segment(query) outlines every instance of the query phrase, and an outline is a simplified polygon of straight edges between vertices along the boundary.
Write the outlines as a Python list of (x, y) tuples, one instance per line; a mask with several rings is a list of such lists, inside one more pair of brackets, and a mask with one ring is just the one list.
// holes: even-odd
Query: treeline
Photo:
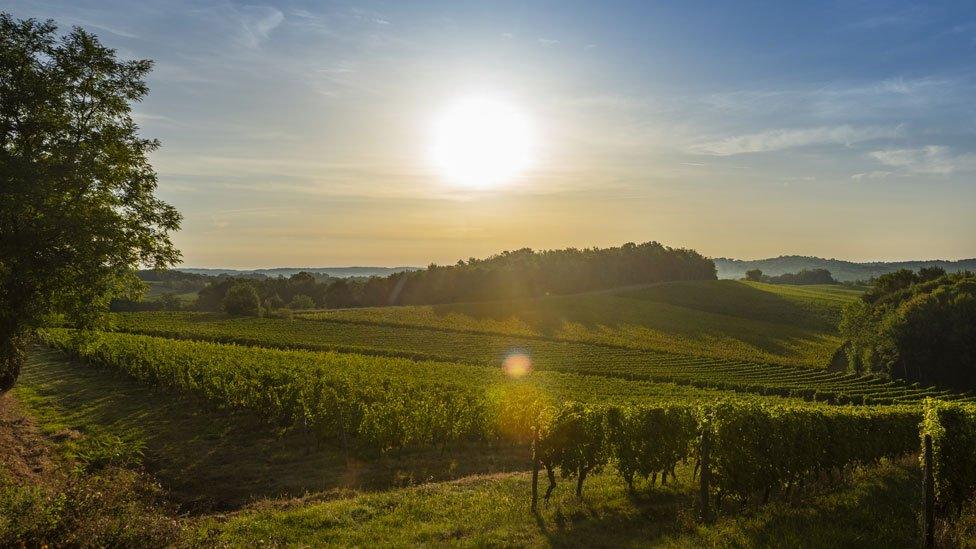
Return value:
[(976, 389), (976, 274), (967, 272), (948, 274), (939, 267), (922, 268), (917, 272), (902, 270), (878, 277), (873, 287), (845, 309), (840, 326), (841, 334), (848, 339), (847, 354), (851, 369), (860, 372), (880, 373), (892, 377), (929, 385), (934, 384), (963, 391)]
[(838, 282), (827, 269), (816, 269), (802, 270), (795, 273), (785, 273), (781, 275), (773, 276), (765, 275), (760, 269), (753, 269), (746, 272), (745, 280), (778, 284), (802, 285), (823, 284), (838, 284)]
[(320, 282), (309, 273), (299, 273), (289, 278), (243, 279), (229, 277), (213, 282), (200, 292), (195, 309), (209, 311), (232, 310), (245, 315), (284, 307), (297, 308), (334, 308), (418, 304), (430, 304), (535, 297), (551, 294), (565, 294), (637, 284), (679, 280), (710, 280), (716, 278), (714, 263), (693, 250), (667, 247), (653, 241), (640, 244), (628, 243), (620, 247), (534, 251), (530, 249), (508, 251), (483, 259), (471, 258), (451, 266), (431, 265), (425, 270), (395, 273), (386, 277), (331, 279)]

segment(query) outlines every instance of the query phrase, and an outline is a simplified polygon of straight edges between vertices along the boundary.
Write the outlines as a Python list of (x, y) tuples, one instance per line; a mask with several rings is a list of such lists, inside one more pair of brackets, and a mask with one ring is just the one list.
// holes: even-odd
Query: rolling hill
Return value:
[(730, 281), (682, 281), (574, 295), (474, 303), (333, 310), (298, 313), (300, 318), (526, 337), (555, 339), (688, 355), (818, 367), (825, 367), (840, 343), (836, 328), (843, 306), (859, 294), (856, 290), (838, 286), (816, 286), (800, 287)]
[(976, 258), (953, 261), (947, 260), (920, 260), (896, 262), (856, 262), (807, 256), (792, 255), (756, 260), (742, 260), (726, 258), (713, 259), (720, 279), (743, 279), (747, 270), (760, 269), (765, 274), (774, 276), (811, 269), (827, 269), (838, 281), (851, 281), (864, 280), (901, 269), (917, 270), (923, 267), (938, 266), (949, 272), (955, 272), (967, 270), (976, 271)]

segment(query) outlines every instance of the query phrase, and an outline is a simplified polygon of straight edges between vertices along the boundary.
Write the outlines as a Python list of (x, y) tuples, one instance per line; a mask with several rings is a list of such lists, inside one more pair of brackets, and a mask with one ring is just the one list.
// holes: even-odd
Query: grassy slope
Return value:
[[(435, 452), (415, 453), (371, 463), (347, 462), (330, 448), (309, 452), (307, 445), (293, 434), (278, 433), (243, 414), (214, 409), (202, 401), (150, 388), (113, 372), (71, 364), (50, 353), (33, 356), (16, 391), (25, 408), (37, 417), (44, 431), (71, 445), (92, 437), (116, 437), (144, 447), (146, 465), (187, 509), (198, 512), (181, 522), (185, 544), (212, 546), (216, 541), (235, 546), (281, 544), (358, 546), (455, 545), (537, 545), (644, 546), (651, 544), (689, 547), (712, 546), (906, 547), (915, 546), (919, 475), (914, 461), (858, 471), (851, 482), (828, 491), (817, 487), (799, 502), (738, 511), (731, 509), (713, 526), (700, 526), (694, 519), (694, 487), (688, 468), (679, 469), (679, 482), (668, 487), (640, 488), (637, 495), (628, 494), (619, 476), (610, 471), (589, 478), (582, 503), (574, 500), (571, 482), (561, 480), (553, 501), (535, 517), (528, 511), (529, 477), (523, 470), (524, 449), (474, 448), (445, 457)], [(210, 514), (219, 509), (240, 509), (229, 513)], [(454, 481), (414, 484), (449, 479)]]
[(920, 481), (917, 467), (907, 464), (887, 464), (854, 473), (850, 483), (828, 492), (819, 487), (793, 504), (777, 502), (762, 508), (750, 508), (724, 516), (711, 526), (698, 525), (694, 515), (694, 487), (687, 469), (679, 471), (679, 482), (666, 487), (642, 488), (630, 495), (616, 475), (608, 471), (588, 479), (583, 501), (576, 500), (567, 481), (563, 481), (551, 502), (534, 515), (528, 508), (529, 474), (515, 474), (481, 477), (321, 502), (309, 501), (260, 505), (220, 520), (207, 519), (198, 524), (195, 539), (244, 546), (258, 538), (274, 544), (297, 544), (317, 546), (405, 546), (428, 545), (635, 547), (658, 546), (689, 547), (914, 547), (918, 542), (917, 511)]
[(840, 342), (835, 329), (842, 307), (858, 295), (857, 291), (840, 287), (824, 286), (796, 287), (732, 281), (668, 282), (642, 288), (523, 300), (422, 306), (352, 309), (301, 314), (305, 318), (341, 320), (526, 336), (543, 336), (589, 342), (606, 343), (634, 348), (752, 361), (821, 367), (826, 366)]

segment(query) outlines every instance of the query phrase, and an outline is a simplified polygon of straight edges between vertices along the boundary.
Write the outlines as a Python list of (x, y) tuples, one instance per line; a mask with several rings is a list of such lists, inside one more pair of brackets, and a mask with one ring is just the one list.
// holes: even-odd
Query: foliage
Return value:
[(579, 292), (628, 285), (677, 280), (715, 280), (714, 263), (692, 250), (666, 247), (654, 241), (640, 244), (628, 243), (620, 247), (534, 251), (530, 249), (507, 251), (482, 260), (472, 258), (452, 266), (431, 265), (426, 270), (396, 273), (384, 279), (372, 279), (364, 289), (365, 305), (421, 304), (507, 299)]
[[(98, 365), (121, 368), (142, 381), (193, 391), (216, 403), (256, 411), (279, 425), (303, 426), (324, 438), (367, 452), (385, 452), (409, 446), (445, 445), (459, 441), (505, 439), (527, 441), (530, 426), (539, 430), (538, 454), (554, 484), (553, 469), (577, 478), (577, 493), (581, 495), (587, 475), (613, 460), (629, 484), (638, 475), (673, 473), (676, 464), (694, 454), (694, 442), (703, 427), (711, 430), (714, 485), (723, 493), (746, 499), (754, 494), (792, 488), (803, 479), (854, 465), (900, 456), (917, 448), (920, 409), (905, 407), (835, 407), (789, 403), (775, 405), (742, 398), (708, 404), (705, 395), (689, 395), (682, 400), (675, 391), (658, 400), (623, 390), (629, 381), (615, 386), (592, 376), (576, 377), (537, 373), (524, 380), (507, 380), (499, 370), (420, 363), (347, 355), (275, 351), (107, 333), (87, 342), (69, 330), (46, 330), (47, 341)], [(560, 389), (553, 381), (569, 382)]]
[(573, 399), (596, 402), (622, 402), (682, 398), (692, 402), (712, 398), (713, 393), (690, 388), (538, 371), (523, 379), (509, 379), (500, 369), (347, 354), (283, 351), (121, 334), (102, 333), (86, 339), (70, 329), (47, 329), (42, 335), (48, 343), (97, 365), (121, 369), (141, 381), (192, 392), (220, 405), (250, 410), (277, 424), (308, 429), (323, 440), (344, 441), (368, 451), (387, 451), (414, 445), (442, 445), (459, 441), (503, 438), (527, 442), (537, 414), (547, 403)]
[(429, 328), (455, 332), (496, 334), (510, 336), (538, 336), (598, 344), (758, 362), (820, 367), (826, 365), (842, 342), (835, 334), (844, 304), (858, 298), (859, 292), (836, 286), (794, 286), (758, 284), (726, 281), (680, 281), (606, 292), (499, 301), (419, 306), (382, 307), (306, 312), (298, 316), (309, 319), (357, 322), (378, 325)]
[(757, 282), (764, 282), (767, 278), (760, 269), (753, 269), (745, 271), (745, 280)]
[(717, 406), (709, 428), (713, 430), (711, 459), (715, 486), (723, 493), (745, 499), (754, 494), (765, 494), (766, 498), (771, 491), (792, 489), (805, 479), (813, 475), (832, 473), (850, 465), (873, 463), (882, 458), (894, 458), (916, 451), (920, 412), (912, 408), (803, 408), (728, 401)]
[(937, 271), (915, 274), (905, 270), (879, 277), (876, 287), (865, 295), (863, 300), (850, 305), (846, 310), (840, 327), (842, 334), (851, 341), (848, 356), (852, 369), (858, 371), (875, 372), (912, 382), (945, 386), (960, 390), (976, 389), (976, 308), (976, 276), (966, 273), (939, 276)]
[[(350, 352), (425, 360), (438, 360), (496, 367), (513, 348), (528, 352), (535, 370), (549, 370), (626, 380), (676, 383), (689, 386), (842, 403), (889, 403), (918, 401), (930, 395), (948, 399), (960, 397), (947, 391), (883, 380), (875, 377), (748, 361), (732, 356), (716, 358), (655, 352), (628, 346), (640, 343), (624, 338), (591, 343), (559, 338), (512, 336), (489, 333), (470, 333), (466, 330), (432, 329), (361, 322), (311, 321), (299, 319), (289, 321), (267, 318), (231, 318), (189, 313), (139, 314), (116, 315), (117, 330), (159, 336), (281, 348)], [(400, 308), (388, 308), (391, 314), (399, 313)]]
[(240, 282), (230, 287), (222, 303), (223, 310), (229, 314), (243, 316), (260, 316), (261, 312), (261, 303), (256, 289), (249, 282)]
[[(773, 284), (809, 285), (826, 284), (838, 284), (829, 271), (821, 268), (804, 270), (794, 273), (786, 273), (776, 276), (771, 276), (763, 275), (760, 270), (747, 271), (747, 280), (756, 280)], [(753, 276), (759, 278), (750, 278), (750, 272)]]
[(96, 472), (77, 470), (69, 472), (56, 483), (15, 482), (0, 475), (0, 545), (7, 547), (27, 546), (32, 547), (62, 546), (67, 547), (158, 547), (171, 545), (177, 540), (181, 529), (173, 514), (163, 506), (162, 489), (145, 475), (116, 467), (109, 467)]
[(311, 309), (315, 307), (315, 302), (311, 297), (305, 294), (297, 294), (288, 302), (288, 307), (296, 310), (307, 309)]
[[(581, 498), (583, 485), (588, 474), (604, 465), (610, 456), (605, 410), (588, 408), (580, 403), (573, 402), (563, 406), (556, 412), (552, 420), (540, 426), (540, 436), (537, 446), (536, 454), (540, 462), (547, 470), (551, 483), (553, 478), (553, 468), (559, 467), (564, 478), (575, 474), (577, 478), (576, 496)], [(554, 486), (553, 482), (547, 495), (547, 500)]]
[[(287, 304), (297, 294), (309, 295), (318, 307), (339, 308), (412, 304), (432, 304), (534, 297), (552, 294), (567, 294), (628, 285), (677, 280), (715, 280), (714, 264), (693, 250), (669, 248), (654, 242), (639, 244), (628, 243), (620, 247), (534, 251), (529, 249), (504, 252), (485, 259), (472, 258), (452, 266), (431, 265), (423, 270), (398, 272), (385, 277), (326, 279), (320, 283), (309, 273), (299, 273), (289, 278), (266, 278), (252, 281), (263, 299), (277, 295)], [(197, 310), (216, 311), (222, 297), (239, 278), (221, 277), (200, 291)]]
[(967, 503), (971, 501), (976, 493), (976, 411), (975, 407), (930, 400), (926, 402), (921, 436), (932, 435), (933, 457), (933, 474), (935, 482), (936, 504), (942, 515), (957, 517)]
[(142, 99), (148, 90), (144, 79), (153, 65), (147, 60), (122, 61), (93, 35), (78, 27), (60, 38), (53, 22), (18, 21), (0, 12), (0, 188), (0, 368), (0, 392), (8, 390), (16, 380), (23, 357), (22, 352), (33, 329), (50, 313), (63, 313), (78, 325), (92, 325), (114, 295), (135, 292), (139, 285), (132, 271), (139, 263), (163, 268), (179, 258), (167, 235), (179, 227), (180, 214), (153, 195), (158, 181), (147, 156), (159, 146), (157, 141), (140, 137), (131, 116), (131, 103)]
[(699, 434), (699, 424), (698, 411), (686, 405), (673, 404), (661, 406), (638, 405), (626, 408), (612, 407), (608, 412), (609, 436), (616, 467), (627, 483), (629, 488), (633, 490), (636, 477), (646, 478), (660, 474), (663, 482), (669, 474), (673, 475), (676, 465), (690, 456), (693, 446)]

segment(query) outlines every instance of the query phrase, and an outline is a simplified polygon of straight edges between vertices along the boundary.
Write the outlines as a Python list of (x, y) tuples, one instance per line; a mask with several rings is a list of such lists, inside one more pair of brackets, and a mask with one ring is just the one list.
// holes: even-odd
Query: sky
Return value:
[[(0, 0), (0, 9), (18, 17), (52, 18), (65, 27), (83, 26), (125, 58), (153, 58), (149, 97), (133, 108), (143, 135), (160, 139), (163, 147), (151, 157), (160, 181), (158, 194), (183, 212), (183, 227), (174, 237), (188, 267), (253, 268), (279, 266), (407, 265), (448, 264), (509, 249), (605, 246), (654, 240), (670, 246), (693, 248), (710, 257), (759, 258), (795, 254), (854, 260), (957, 259), (976, 255), (976, 2), (685, 2), (467, 1), (311, 2)], [(470, 188), (448, 180), (431, 159), (432, 128), (445, 110), (468, 97), (486, 97), (512, 107), (531, 128), (532, 160), (517, 176), (490, 188)]]

